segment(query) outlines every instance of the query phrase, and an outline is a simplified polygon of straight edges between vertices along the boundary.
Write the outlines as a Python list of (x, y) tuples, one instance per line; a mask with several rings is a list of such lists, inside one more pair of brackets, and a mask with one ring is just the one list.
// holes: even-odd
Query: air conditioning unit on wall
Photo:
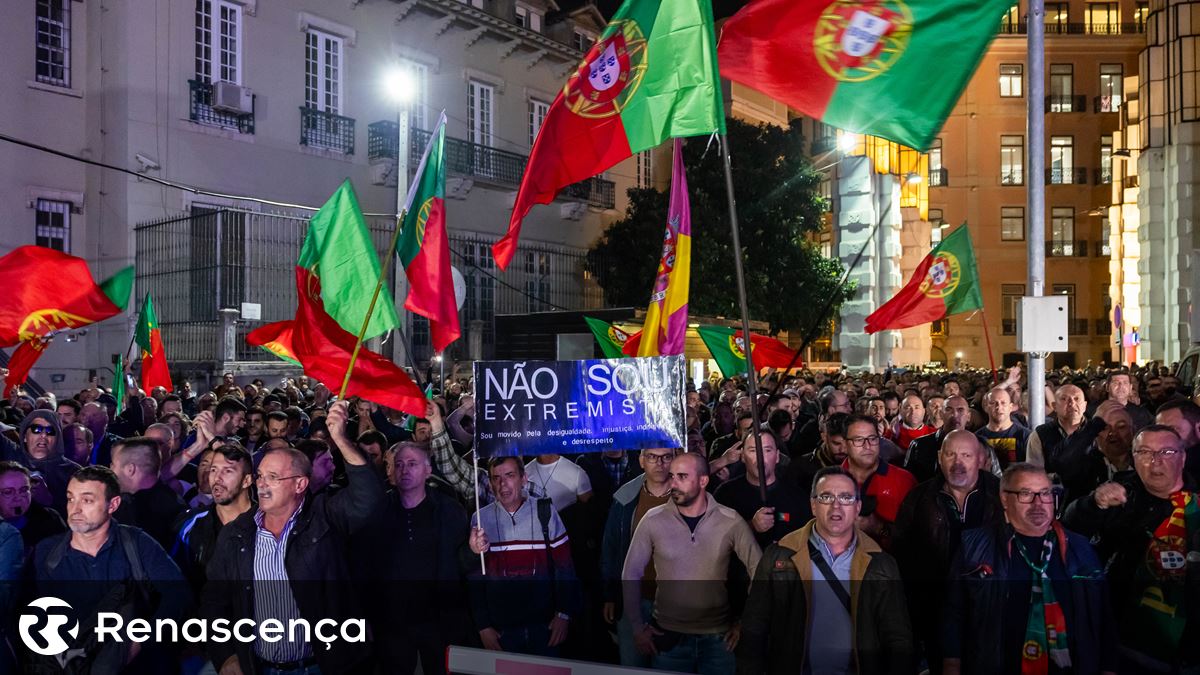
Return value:
[(253, 92), (248, 88), (229, 82), (220, 81), (214, 84), (212, 109), (237, 114), (249, 114), (253, 112)]

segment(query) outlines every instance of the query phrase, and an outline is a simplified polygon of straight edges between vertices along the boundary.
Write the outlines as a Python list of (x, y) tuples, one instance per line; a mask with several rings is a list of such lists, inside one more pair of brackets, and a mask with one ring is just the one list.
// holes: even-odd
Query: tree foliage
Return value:
[[(729, 118), (727, 124), (750, 318), (769, 322), (772, 332), (785, 329), (805, 331), (834, 315), (851, 290), (837, 288), (844, 269), (840, 262), (823, 256), (804, 236), (819, 231), (825, 199), (818, 193), (821, 177), (807, 158), (805, 143), (797, 121), (788, 129), (767, 125), (757, 126)], [(722, 157), (715, 141), (709, 148), (707, 138), (687, 139), (683, 152), (689, 186), (692, 220), (692, 261), (689, 309), (694, 314), (740, 318)], [(648, 189), (630, 189), (630, 203), (624, 218), (610, 225), (590, 253), (610, 306), (646, 306), (661, 253), (669, 193)], [(833, 302), (824, 318), (818, 315), (832, 296)]]

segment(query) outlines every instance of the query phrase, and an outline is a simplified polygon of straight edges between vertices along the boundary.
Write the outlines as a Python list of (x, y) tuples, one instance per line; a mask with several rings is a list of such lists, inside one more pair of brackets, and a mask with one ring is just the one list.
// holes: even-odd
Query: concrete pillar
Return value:
[(219, 369), (220, 373), (230, 369), (233, 363), (237, 361), (237, 322), (240, 316), (239, 310), (231, 308), (219, 309), (218, 353), (221, 361)]
[(476, 319), (469, 322), (469, 326), (468, 330), (469, 336), (469, 353), (472, 361), (483, 360), (483, 347), (484, 321)]

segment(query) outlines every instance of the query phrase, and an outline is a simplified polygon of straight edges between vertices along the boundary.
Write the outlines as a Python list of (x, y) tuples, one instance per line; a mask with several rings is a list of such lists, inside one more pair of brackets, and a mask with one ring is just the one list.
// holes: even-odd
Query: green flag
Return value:
[[(701, 325), (697, 327), (697, 332), (725, 377), (745, 374), (747, 369), (745, 353), (745, 343), (741, 331), (729, 327)], [(756, 370), (764, 368), (782, 368), (795, 367), (803, 365), (797, 353), (780, 340), (762, 335), (752, 334), (751, 339), (752, 354)]]
[(118, 354), (114, 372), (113, 395), (116, 400), (116, 413), (119, 414), (124, 411), (126, 400), (126, 381), (124, 361), (125, 354)]
[(629, 339), (629, 334), (607, 322), (590, 317), (584, 317), (606, 358), (621, 358), (625, 356), (622, 350), (625, 343)]
[[(312, 270), (320, 280), (325, 311), (344, 329), (353, 335), (359, 334), (380, 274), (380, 263), (350, 181), (346, 180), (316, 214), (311, 219), (297, 265)], [(380, 293), (363, 339), (374, 337), (398, 327), (399, 321), (390, 293)]]

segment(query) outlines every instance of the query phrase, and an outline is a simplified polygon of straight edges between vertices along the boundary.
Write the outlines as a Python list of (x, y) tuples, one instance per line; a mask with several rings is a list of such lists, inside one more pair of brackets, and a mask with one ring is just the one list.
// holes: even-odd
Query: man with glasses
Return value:
[(1043, 468), (1019, 461), (1007, 467), (1001, 479), (1001, 499), (1007, 524), (997, 527), (983, 527), (967, 531), (951, 568), (948, 599), (943, 617), (943, 673), (1115, 673), (1118, 659), (1113, 620), (1100, 561), (1086, 537), (1066, 529), (1054, 519), (1057, 493)]
[(858, 526), (870, 535), (887, 551), (891, 545), (891, 530), (898, 514), (900, 505), (916, 482), (912, 474), (902, 468), (883, 462), (880, 457), (880, 438), (875, 418), (856, 414), (847, 419), (847, 459), (841, 466), (854, 478), (863, 501), (859, 515)]
[(808, 524), (767, 548), (757, 567), (742, 621), (742, 637), (738, 653), (738, 671), (744, 673), (907, 673), (912, 671), (912, 633), (896, 561), (855, 525), (861, 507), (855, 478), (842, 468), (829, 466), (818, 471), (812, 485), (810, 503), (814, 517)]
[(1092, 538), (1102, 559), (1106, 562), (1114, 606), (1119, 615), (1124, 672), (1188, 670), (1200, 664), (1200, 613), (1192, 589), (1196, 588), (1194, 553), (1200, 529), (1200, 515), (1195, 484), (1185, 470), (1186, 453), (1178, 433), (1170, 426), (1153, 424), (1143, 428), (1133, 441), (1134, 473), (1100, 485), (1091, 494), (1069, 505), (1063, 523)]
[[(631, 622), (622, 613), (621, 572), (633, 533), (642, 519), (650, 509), (666, 504), (670, 497), (670, 464), (677, 451), (670, 448), (649, 448), (638, 454), (638, 461), (643, 473), (622, 485), (614, 494), (612, 504), (608, 512), (601, 549), (601, 572), (604, 583), (603, 617), (610, 624), (620, 617), (616, 624), (621, 665), (635, 667), (650, 667), (650, 658), (635, 650)], [(642, 577), (641, 611), (643, 622), (649, 621), (653, 605), (655, 573), (651, 562)]]
[(36, 503), (32, 499), (32, 484), (29, 470), (16, 462), (0, 461), (0, 519), (19, 529), (26, 551), (26, 557), (39, 542), (48, 537), (66, 532), (67, 528), (62, 516), (54, 510)]
[[(209, 580), (201, 604), (200, 616), (208, 619), (253, 620), (260, 626), (264, 620), (307, 620), (312, 627), (325, 618), (340, 623), (364, 616), (352, 587), (347, 551), (349, 537), (365, 527), (386, 502), (382, 482), (346, 432), (348, 403), (342, 401), (332, 405), (326, 420), (332, 438), (344, 460), (348, 484), (340, 490), (309, 497), (308, 488), (312, 473), (312, 462), (300, 451), (289, 448), (267, 451), (257, 468), (258, 509), (245, 512), (222, 528), (217, 540), (216, 552), (207, 568)], [(344, 639), (322, 645), (288, 635), (277, 642), (210, 642), (208, 648), (210, 657), (221, 673), (249, 673), (269, 671), (298, 674), (346, 672), (362, 666), (370, 652)]]

